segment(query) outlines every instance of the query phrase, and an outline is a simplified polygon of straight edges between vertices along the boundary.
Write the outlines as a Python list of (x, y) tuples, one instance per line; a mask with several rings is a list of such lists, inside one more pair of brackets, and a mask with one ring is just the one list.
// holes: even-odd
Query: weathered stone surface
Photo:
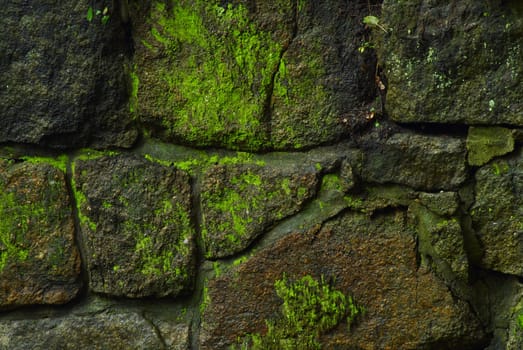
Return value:
[(318, 170), (311, 164), (286, 164), (279, 162), (277, 166), (261, 162), (255, 163), (220, 164), (210, 167), (205, 173), (201, 188), (202, 228), (202, 235), (208, 259), (229, 256), (242, 251), (269, 227), (277, 221), (297, 212), (307, 200), (315, 194), (318, 181)]
[(487, 326), (487, 331), (492, 333), (492, 337), (488, 346), (483, 349), (487, 350), (496, 350), (500, 349), (509, 350), (518, 350), (523, 348), (523, 329), (521, 325), (523, 321), (523, 286), (515, 276), (493, 273), (485, 271), (480, 275), (481, 278), (470, 288), (476, 295), (476, 299), (473, 303)]
[(466, 144), (468, 152), (468, 161), (470, 165), (480, 166), (485, 164), (493, 158), (497, 156), (501, 156), (513, 151), (515, 142), (512, 130), (501, 127), (470, 127), (468, 132)]
[(393, 120), (404, 122), (466, 123), (473, 124), (505, 124), (521, 125), (523, 121), (523, 104), (520, 103), (523, 89), (523, 67), (519, 64), (523, 47), (523, 24), (520, 19), (523, 13), (523, 7), (519, 1), (503, 1), (481, 2), (472, 0), (464, 1), (441, 1), (423, 0), (405, 1), (384, 0), (380, 22), (388, 29), (387, 33), (377, 31), (381, 37), (378, 48), (381, 63), (388, 81), (386, 108)]
[(274, 292), (274, 283), (285, 275), (290, 279), (297, 279), (305, 275), (311, 275), (318, 280), (323, 277), (331, 282), (335, 289), (353, 295), (355, 302), (366, 309), (366, 314), (347, 330), (347, 325), (343, 322), (331, 332), (320, 338), (324, 348), (363, 349), (478, 349), (484, 342), (484, 335), (478, 320), (471, 311), (467, 303), (454, 297), (449, 291), (447, 286), (425, 267), (418, 265), (416, 254), (416, 242), (414, 232), (407, 224), (406, 212), (395, 211), (387, 214), (374, 215), (372, 220), (366, 215), (349, 212), (306, 233), (291, 234), (256, 254), (217, 277), (210, 279), (207, 285), (207, 294), (200, 338), (200, 349), (226, 349), (248, 333), (265, 333), (265, 320), (272, 320), (277, 314), (282, 302)]
[(416, 134), (397, 133), (387, 138), (371, 138), (365, 146), (365, 157), (361, 176), (365, 181), (383, 184), (392, 183), (409, 186), (419, 190), (430, 191), (455, 189), (465, 181), (467, 177), (465, 156), (466, 152), (464, 142), (457, 138), (445, 136), (428, 136)]
[(446, 192), (442, 191), (437, 193), (431, 193), (421, 192), (418, 196), (420, 203), (432, 212), (438, 215), (444, 216), (453, 215), (457, 212), (459, 205), (459, 200), (457, 192)]
[(478, 170), (476, 174), (476, 200), (471, 209), (473, 224), (484, 251), (484, 255), (481, 264), (485, 268), (516, 275), (523, 276), (523, 223), (522, 212), (523, 204), (522, 200), (523, 186), (523, 156), (520, 149), (517, 154), (509, 158), (492, 161)]
[(141, 157), (120, 155), (122, 156), (106, 156), (90, 160), (76, 160), (74, 164), (74, 189), (77, 201), (90, 278), (90, 288), (96, 292), (129, 297), (158, 296), (175, 296), (190, 289), (194, 276), (194, 230), (191, 220), (191, 189), (188, 176), (180, 170), (148, 161)]
[(98, 15), (90, 24), (86, 18), (89, 4), (85, 2), (48, 0), (31, 3), (21, 0), (16, 0), (2, 4), (2, 14), (0, 18), (0, 107), (0, 142), (12, 141), (64, 148), (83, 145), (89, 142), (101, 147), (109, 145), (128, 147), (136, 140), (137, 132), (132, 128), (127, 105), (126, 77), (124, 70), (125, 36), (117, 15), (109, 8), (111, 19), (103, 26)]
[[(374, 64), (366, 64), (356, 49), (363, 36), (363, 26), (357, 14), (366, 11), (367, 2), (349, 2), (333, 0), (319, 4), (313, 1), (287, 2), (271, 0), (261, 2), (243, 1), (232, 2), (193, 0), (177, 1), (154, 1), (150, 7), (135, 3), (136, 45), (133, 101), (136, 113), (153, 134), (167, 140), (173, 140), (197, 146), (219, 146), (233, 149), (254, 150), (303, 148), (338, 140), (349, 132), (341, 120), (361, 116), (361, 109), (374, 99)], [(336, 20), (344, 22), (343, 26), (338, 26)]]
[(4, 307), (39, 304), (63, 304), (74, 298), (81, 288), (80, 275), (80, 259), (74, 241), (74, 227), (71, 202), (67, 192), (64, 173), (54, 166), (39, 161), (35, 163), (28, 162), (16, 163), (0, 160), (0, 307)]
[(337, 0), (319, 1), (298, 1), (293, 38), (284, 49), (278, 70), (275, 75), (270, 126), (272, 147), (292, 149), (315, 146), (336, 140), (347, 135), (347, 131), (360, 126), (365, 120), (364, 111), (375, 98), (375, 58), (368, 54), (361, 55), (357, 49), (365, 39), (361, 19), (368, 11), (369, 1), (341, 1)]
[(157, 328), (154, 323), (135, 312), (130, 312), (109, 310), (98, 313), (71, 315), (62, 317), (20, 320), (0, 320), (0, 348), (14, 350), (33, 349), (37, 350), (54, 349), (113, 349), (117, 350), (142, 349), (154, 350), (158, 349), (181, 350), (189, 349), (187, 340), (189, 336), (189, 326), (181, 324), (172, 324), (169, 331), (174, 331), (180, 338), (173, 342), (166, 342), (162, 337), (173, 335), (163, 333), (167, 328)]
[(469, 278), (469, 265), (465, 248), (464, 240), (459, 220), (455, 217), (446, 217), (435, 214), (422, 205), (416, 203), (412, 203), (409, 208), (417, 228), (418, 240), (418, 250), (425, 264), (430, 267), (443, 279), (451, 285), (458, 280), (467, 283)]

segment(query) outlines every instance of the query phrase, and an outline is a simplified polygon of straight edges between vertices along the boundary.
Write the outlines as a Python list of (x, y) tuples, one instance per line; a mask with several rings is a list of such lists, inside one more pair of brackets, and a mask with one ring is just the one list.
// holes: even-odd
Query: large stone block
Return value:
[(220, 164), (211, 167), (205, 172), (201, 188), (202, 232), (203, 241), (206, 247), (206, 256), (210, 258), (219, 258), (233, 255), (245, 249), (258, 237), (273, 224), (299, 211), (307, 201), (315, 195), (318, 182), (318, 171), (313, 164), (293, 164), (290, 154), (279, 160), (266, 162), (243, 161), (233, 164)]
[(484, 251), (481, 265), (486, 268), (509, 274), (523, 276), (523, 224), (522, 213), (523, 203), (522, 199), (523, 187), (523, 156), (520, 149), (516, 155), (506, 158), (492, 161), (479, 169), (476, 174), (475, 201), (470, 211), (475, 229)]
[[(33, 162), (28, 161), (16, 163), (0, 160), (0, 307), (42, 304), (65, 304), (76, 296), (81, 287), (80, 274), (80, 258), (75, 244), (72, 208), (66, 185), (64, 172), (54, 165), (47, 164), (46, 160), (33, 158)], [(59, 167), (65, 170), (65, 162)]]
[(14, 350), (32, 349), (36, 350), (53, 349), (103, 349), (126, 350), (133, 349), (154, 350), (158, 349), (175, 350), (189, 350), (189, 326), (180, 322), (168, 322), (148, 319), (138, 312), (111, 310), (104, 310), (100, 312), (71, 314), (66, 316), (16, 320), (0, 320), (0, 348)]
[(377, 31), (380, 37), (378, 48), (381, 63), (388, 82), (386, 109), (393, 120), (404, 122), (418, 122), (523, 125), (523, 106), (521, 102), (523, 87), (523, 68), (520, 63), (523, 52), (523, 24), (520, 19), (523, 14), (523, 7), (519, 1), (444, 1), (422, 0), (404, 1), (384, 0), (381, 22), (388, 32)]
[(140, 119), (153, 133), (161, 138), (198, 146), (219, 146), (234, 149), (252, 150), (279, 149), (299, 149), (338, 140), (349, 132), (342, 120), (356, 114), (361, 116), (360, 110), (374, 99), (374, 64), (367, 64), (356, 49), (363, 37), (363, 26), (357, 14), (366, 11), (366, 2), (347, 2), (334, 0), (319, 4), (313, 1), (285, 2), (274, 0), (260, 2), (244, 1), (233, 2), (192, 0), (176, 1), (153, 1), (150, 7), (135, 3), (136, 49), (134, 72), (133, 108)]
[[(79, 146), (91, 142), (98, 147), (113, 146), (130, 147), (134, 142), (138, 133), (132, 128), (127, 99), (127, 78), (124, 70), (126, 47), (125, 33), (115, 10), (109, 5), (109, 22), (102, 24), (99, 15), (90, 22), (86, 19), (89, 6), (88, 2), (48, 0), (33, 2), (14, 0), (2, 4), (0, 22), (0, 142), (11, 141), (63, 148)], [(101, 4), (95, 11), (104, 9)]]
[(317, 340), (325, 349), (476, 349), (481, 347), (485, 340), (481, 324), (466, 302), (453, 295), (445, 284), (426, 268), (417, 264), (415, 232), (407, 223), (407, 214), (403, 211), (398, 210), (384, 214), (375, 214), (371, 219), (366, 214), (347, 212), (332, 220), (305, 233), (290, 234), (264, 249), (245, 259), (238, 260), (226, 269), (218, 270), (218, 276), (209, 279), (204, 297), (200, 349), (228, 349), (231, 344), (238, 344), (248, 334), (259, 334), (263, 336), (267, 331), (266, 321), (273, 321), (284, 307), (275, 290), (275, 282), (284, 278), (295, 281), (307, 275), (329, 284), (331, 288), (353, 298), (353, 302), (367, 310), (347, 329), (347, 321), (343, 320), (329, 332), (320, 336)]
[(191, 289), (194, 276), (194, 231), (191, 215), (191, 189), (188, 175), (177, 169), (151, 162), (139, 157), (138, 156), (104, 156), (99, 158), (82, 160), (78, 159), (74, 163), (74, 187), (80, 219), (82, 235), (86, 250), (86, 257), (91, 289), (96, 292), (120, 296), (134, 297), (155, 296), (176, 296)]
[(364, 146), (365, 152), (361, 175), (365, 181), (383, 184), (391, 183), (405, 185), (417, 189), (426, 191), (445, 190), (457, 189), (467, 179), (466, 154), (465, 143), (458, 138), (446, 136), (431, 136), (408, 133), (397, 133), (389, 137), (371, 137)]

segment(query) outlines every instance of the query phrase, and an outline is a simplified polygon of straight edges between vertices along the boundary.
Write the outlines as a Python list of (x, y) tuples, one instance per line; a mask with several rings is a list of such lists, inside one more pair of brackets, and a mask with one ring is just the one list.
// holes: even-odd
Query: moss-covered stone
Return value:
[[(138, 111), (144, 121), (161, 127), (166, 138), (179, 140), (195, 145), (221, 145), (229, 148), (257, 150), (268, 147), (269, 135), (265, 124), (267, 101), (270, 97), (273, 76), (278, 69), (283, 43), (278, 37), (263, 29), (260, 24), (253, 21), (247, 5), (242, 3), (223, 5), (218, 1), (153, 2), (150, 13), (151, 29), (140, 44), (139, 49), (146, 58), (155, 57), (156, 61), (144, 61), (137, 64), (135, 70), (141, 86), (138, 90)], [(291, 14), (291, 5), (281, 5), (277, 10)]]
[(423, 206), (416, 203), (412, 203), (409, 208), (416, 224), (418, 236), (418, 249), (422, 259), (422, 263), (434, 270), (436, 273), (450, 285), (455, 285), (457, 281), (460, 283), (467, 283), (469, 276), (469, 264), (465, 249), (465, 245), (460, 223), (456, 217), (446, 217), (440, 216), (430, 211)]
[[(147, 12), (147, 19), (138, 16), (136, 54), (130, 79), (133, 87), (131, 108), (154, 136), (196, 146), (218, 146), (227, 148), (254, 151), (270, 149), (299, 149), (338, 140), (348, 134), (348, 128), (339, 120), (374, 99), (374, 65), (366, 65), (355, 49), (362, 25), (355, 17), (354, 13), (363, 9), (361, 5), (328, 3), (317, 9), (312, 1), (289, 2), (272, 0), (256, 3), (241, 1), (234, 2), (191, 0), (177, 1), (154, 1), (151, 6), (138, 6), (136, 13)], [(333, 14), (349, 24), (341, 30), (332, 21), (331, 6), (342, 6)]]
[(220, 164), (209, 168), (204, 175), (201, 192), (202, 221), (202, 236), (206, 249), (206, 257), (213, 258), (229, 256), (244, 249), (274, 223), (298, 211), (308, 199), (316, 193), (317, 177), (316, 170), (312, 167), (278, 167), (241, 162), (233, 164)]
[(31, 304), (63, 304), (75, 297), (81, 287), (80, 276), (80, 259), (74, 240), (74, 228), (71, 203), (67, 191), (64, 173), (61, 169), (63, 162), (50, 158), (48, 164), (42, 157), (30, 162), (16, 163), (0, 160), (0, 307), (17, 306)]
[(161, 165), (135, 156), (116, 155), (87, 160), (75, 160), (73, 170), (74, 181), (73, 185), (79, 212), (83, 240), (86, 247), (91, 289), (96, 292), (129, 297), (156, 296), (175, 296), (190, 289), (194, 276), (194, 229), (191, 219), (191, 189), (188, 176), (183, 172), (175, 168)]
[(474, 203), (470, 210), (473, 225), (484, 252), (481, 262), (482, 267), (509, 274), (523, 276), (523, 220), (521, 214), (521, 208), (523, 204), (521, 198), (522, 188), (520, 179), (523, 175), (523, 157), (521, 150), (507, 158), (494, 160), (480, 168), (475, 175), (476, 184), (475, 191), (476, 195)]
[(332, 288), (322, 275), (319, 282), (308, 274), (300, 279), (292, 282), (287, 280), (286, 276), (275, 282), (275, 291), (283, 301), (282, 312), (283, 316), (274, 320), (266, 321), (268, 331), (265, 335), (256, 334), (247, 336), (242, 345), (242, 349), (274, 350), (287, 348), (309, 350), (322, 349), (319, 339), (320, 335), (325, 333), (334, 328), (346, 318), (349, 327), (355, 321), (356, 317), (364, 313), (364, 308), (356, 304), (352, 297)]
[[(323, 274), (331, 291), (350, 292), (357, 304), (365, 307), (365, 314), (347, 330), (349, 322), (342, 317), (338, 325), (318, 337), (318, 343), (325, 349), (362, 349), (403, 348), (407, 343), (410, 348), (419, 349), (431, 348), (436, 343), (438, 348), (480, 348), (485, 336), (480, 322), (467, 303), (451, 293), (446, 285), (424, 266), (419, 266), (417, 259), (415, 232), (407, 222), (405, 210), (390, 210), (372, 216), (346, 211), (324, 224), (310, 228), (308, 232), (291, 233), (251, 255), (246, 261), (209, 280), (207, 287), (210, 302), (203, 313), (199, 342), (200, 349), (228, 349), (248, 334), (266, 335), (270, 332), (265, 321), (275, 318), (285, 302), (278, 296), (286, 294), (275, 290), (275, 283), (285, 275), (288, 281), (299, 281), (308, 274), (318, 282)], [(303, 349), (307, 347), (294, 347), (291, 338), (288, 349)], [(285, 348), (285, 344), (281, 343), (279, 348)]]
[(466, 144), (468, 152), (468, 164), (476, 166), (480, 166), (485, 164), (495, 157), (504, 155), (513, 151), (515, 142), (512, 130), (501, 127), (469, 127)]
[(521, 125), (523, 121), (523, 108), (520, 102), (523, 82), (523, 67), (519, 64), (523, 47), (523, 25), (520, 20), (523, 9), (518, 1), (502, 1), (480, 2), (472, 0), (457, 3), (425, 0), (404, 1), (384, 0), (383, 5), (381, 23), (389, 29), (385, 34), (382, 30), (377, 32), (381, 39), (378, 46), (380, 60), (387, 78), (386, 110), (395, 121), (408, 122), (463, 123), (474, 124), (504, 124)]

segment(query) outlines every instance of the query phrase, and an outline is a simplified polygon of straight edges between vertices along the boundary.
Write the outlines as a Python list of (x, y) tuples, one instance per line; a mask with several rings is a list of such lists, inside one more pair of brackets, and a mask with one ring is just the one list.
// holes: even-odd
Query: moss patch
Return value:
[(512, 130), (501, 127), (470, 127), (468, 132), (466, 144), (468, 152), (468, 163), (471, 165), (480, 166), (487, 163), (489, 161), (494, 157), (503, 155), (513, 151), (515, 142)]
[(282, 317), (272, 321), (266, 321), (267, 327), (267, 333), (263, 335), (255, 334), (248, 337), (241, 348), (246, 349), (321, 349), (319, 337), (345, 320), (349, 327), (355, 322), (356, 318), (364, 312), (364, 308), (356, 304), (351, 296), (346, 295), (336, 290), (321, 277), (319, 281), (308, 275), (296, 281), (291, 282), (284, 276), (282, 280), (277, 280), (274, 285), (277, 295), (283, 300), (282, 311)]
[(165, 112), (159, 123), (164, 127), (169, 138), (180, 139), (195, 145), (221, 145), (235, 149), (259, 150), (268, 146), (268, 135), (264, 121), (265, 107), (270, 94), (273, 75), (278, 69), (282, 47), (277, 41), (273, 40), (271, 33), (261, 30), (250, 18), (249, 12), (243, 4), (221, 6), (218, 2), (200, 1), (172, 1), (167, 5), (160, 2), (153, 3), (151, 14), (152, 25), (150, 42), (146, 45), (153, 54), (160, 52), (166, 59), (165, 64), (158, 68), (157, 74), (163, 89), (154, 89), (153, 105), (161, 106)]
[(315, 172), (299, 170), (284, 170), (251, 163), (227, 164), (222, 163), (207, 169), (202, 187), (201, 197), (202, 209), (202, 238), (205, 244), (207, 258), (213, 258), (229, 256), (246, 248), (273, 223), (286, 217), (298, 211), (304, 202), (314, 194), (317, 181)]

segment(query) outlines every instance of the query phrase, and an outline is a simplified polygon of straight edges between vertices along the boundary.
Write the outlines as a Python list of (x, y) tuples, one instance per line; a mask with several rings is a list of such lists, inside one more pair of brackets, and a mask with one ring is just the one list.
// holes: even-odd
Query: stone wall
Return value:
[(12, 0), (0, 9), (0, 349), (520, 349), (523, 345), (523, 239), (522, 69), (523, 7), (516, 1), (344, 1), (338, 0), (308, 1), (98, 0), (86, 2), (48, 0), (35, 2)]

